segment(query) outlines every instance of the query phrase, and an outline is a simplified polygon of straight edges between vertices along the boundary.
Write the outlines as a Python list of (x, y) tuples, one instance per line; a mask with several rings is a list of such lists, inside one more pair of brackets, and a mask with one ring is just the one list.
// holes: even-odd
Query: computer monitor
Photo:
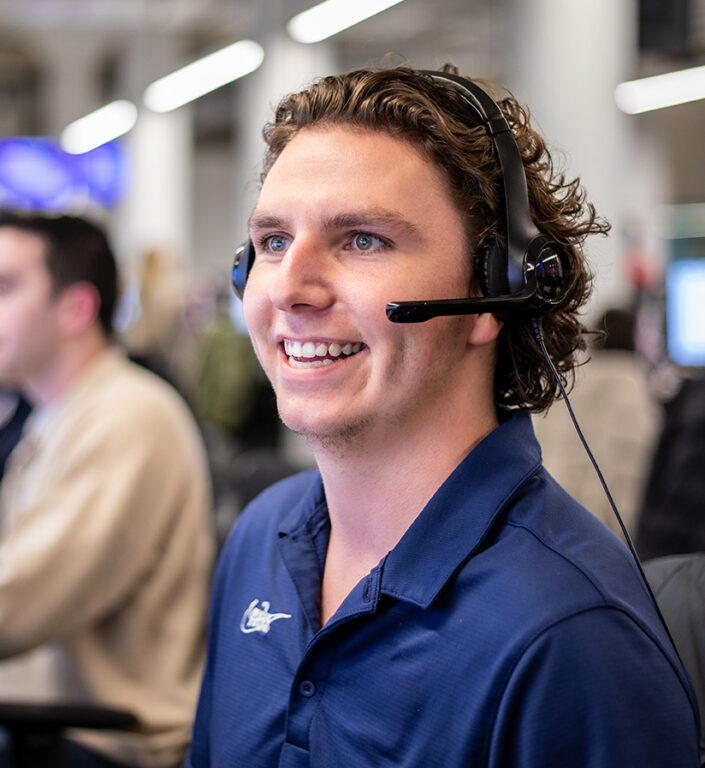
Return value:
[(667, 349), (670, 359), (678, 365), (686, 367), (705, 367), (705, 258), (673, 261), (669, 266), (666, 275), (666, 319)]

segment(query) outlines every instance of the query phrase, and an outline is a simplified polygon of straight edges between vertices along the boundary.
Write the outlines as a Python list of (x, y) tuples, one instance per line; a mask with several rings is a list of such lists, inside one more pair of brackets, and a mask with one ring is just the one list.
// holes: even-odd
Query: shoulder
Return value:
[(131, 467), (137, 473), (149, 473), (159, 466), (160, 472), (174, 475), (197, 472), (202, 476), (206, 467), (205, 447), (194, 417), (183, 399), (171, 386), (148, 371), (132, 363), (117, 352), (110, 351), (96, 365), (62, 405), (51, 425), (47, 447), (63, 466), (90, 461), (111, 466)]
[(171, 385), (152, 372), (131, 361), (116, 351), (110, 351), (85, 390), (81, 392), (83, 417), (99, 424), (111, 424), (118, 435), (138, 429), (142, 438), (148, 441), (151, 435), (158, 437), (165, 431), (173, 436), (175, 432), (182, 437), (184, 430), (193, 433), (196, 429), (195, 420), (186, 402)]
[(634, 559), (622, 542), (603, 524), (573, 499), (546, 472), (539, 472), (524, 488), (521, 496), (515, 499), (498, 529), (483, 551), (470, 560), (461, 578), (472, 579), (482, 572), (485, 589), (502, 596), (502, 609), (493, 619), (498, 637), (513, 625), (518, 629), (511, 634), (515, 641), (525, 643), (569, 617), (589, 611), (604, 610), (604, 619), (610, 621), (616, 612), (626, 616), (668, 654), (670, 645)]
[[(609, 756), (602, 765), (688, 765), (695, 749), (696, 718), (692, 691), (632, 557), (621, 541), (566, 493), (547, 473), (539, 473), (513, 504), (493, 543), (485, 552), (497, 573), (494, 594), (503, 596), (493, 635), (497, 651), (505, 660), (494, 736), (496, 752), (513, 765), (566, 764), (563, 757), (574, 752), (578, 740), (585, 739), (585, 755), (593, 754), (589, 734), (602, 733)], [(526, 756), (507, 758), (507, 745), (523, 743)], [(522, 762), (534, 748), (536, 762)], [(671, 733), (667, 743), (653, 734)], [(669, 749), (673, 754), (673, 763), (665, 757)]]
[(127, 395), (133, 398), (132, 403), (134, 408), (148, 407), (166, 411), (181, 411), (187, 408), (184, 400), (172, 385), (151, 371), (136, 363), (118, 354), (108, 381), (105, 382), (104, 391), (113, 395), (119, 392), (123, 393), (122, 402), (129, 403)]
[[(688, 766), (697, 764), (697, 718), (685, 684), (674, 671), (672, 662), (626, 611), (610, 607), (602, 607), (575, 613), (555, 623), (536, 636), (517, 660), (502, 692), (492, 733), (492, 751), (497, 759), (492, 765), (591, 765), (597, 754), (602, 753), (601, 766), (641, 765), (646, 766)], [(600, 733), (599, 743), (595, 742), (595, 733)]]
[[(582, 582), (590, 599), (599, 602), (609, 602), (615, 589), (626, 584), (633, 586), (639, 582), (638, 569), (626, 547), (606, 526), (565, 491), (547, 471), (541, 470), (524, 487), (507, 512), (497, 543), (521, 550), (525, 557), (506, 562), (508, 569), (526, 570), (529, 578), (545, 581), (545, 587), (553, 586), (550, 592), (564, 593), (565, 600), (569, 602), (576, 597), (574, 590), (561, 590), (560, 577)], [(526, 568), (532, 560), (542, 563), (542, 568)]]

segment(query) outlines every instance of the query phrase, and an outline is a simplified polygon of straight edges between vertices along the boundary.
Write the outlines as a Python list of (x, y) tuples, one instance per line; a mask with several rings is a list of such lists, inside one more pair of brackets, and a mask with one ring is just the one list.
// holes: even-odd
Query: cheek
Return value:
[(408, 356), (415, 366), (427, 374), (431, 370), (451, 368), (463, 360), (467, 351), (468, 325), (468, 317), (449, 317), (447, 318), (435, 318), (426, 323), (416, 327), (411, 326), (412, 332), (416, 331), (417, 335), (409, 335), (408, 340)]
[(32, 307), (20, 306), (8, 307), (5, 312), (0, 313), (1, 320), (4, 331), (4, 335), (13, 339), (18, 342), (22, 342), (23, 338), (30, 340), (38, 333), (42, 331), (42, 318), (38, 317), (37, 313), (32, 311)]
[(243, 303), (243, 315), (255, 353), (262, 365), (264, 365), (263, 353), (266, 349), (266, 338), (267, 330), (270, 325), (270, 319), (267, 314), (266, 305), (261, 302), (257, 302), (251, 292), (246, 292)]
[(266, 306), (262, 299), (254, 280), (249, 280), (247, 284), (243, 298), (243, 315), (247, 328), (252, 336), (261, 332), (263, 326), (266, 322)]

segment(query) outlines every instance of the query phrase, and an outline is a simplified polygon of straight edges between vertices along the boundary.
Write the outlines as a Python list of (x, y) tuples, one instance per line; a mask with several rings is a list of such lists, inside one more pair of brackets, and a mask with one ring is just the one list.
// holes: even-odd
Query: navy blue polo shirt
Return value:
[(320, 626), (320, 588), (330, 525), (320, 476), (315, 471), (290, 478), (267, 490), (247, 509), (225, 547), (215, 578), (209, 634), (209, 653), (187, 766), (194, 768), (335, 768), (340, 767), (451, 768), (510, 767), (523, 768), (690, 768), (698, 765), (698, 718), (691, 687), (665, 635), (626, 548), (603, 525), (565, 493), (544, 470), (528, 416), (517, 412), (480, 443), (450, 476), (390, 553), (357, 585), (324, 628)]

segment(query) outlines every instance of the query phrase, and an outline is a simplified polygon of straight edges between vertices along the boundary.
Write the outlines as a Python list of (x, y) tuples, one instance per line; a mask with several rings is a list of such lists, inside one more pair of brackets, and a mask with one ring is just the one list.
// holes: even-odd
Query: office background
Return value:
[[(53, 208), (91, 214), (106, 223), (126, 274), (135, 272), (144, 253), (155, 250), (165, 254), (188, 285), (227, 278), (232, 252), (246, 232), (246, 219), (256, 197), (262, 126), (279, 97), (321, 75), (370, 64), (406, 62), (415, 67), (435, 68), (450, 60), (463, 72), (505, 86), (530, 106), (535, 119), (570, 175), (580, 175), (599, 211), (613, 223), (612, 236), (588, 244), (597, 283), (591, 313), (630, 301), (635, 281), (658, 283), (673, 254), (702, 256), (705, 231), (705, 101), (698, 101), (640, 114), (626, 114), (615, 104), (615, 86), (626, 80), (697, 66), (705, 59), (705, 0), (406, 0), (319, 43), (297, 43), (287, 31), (287, 21), (311, 4), (301, 0), (0, 0), (0, 157), (0, 203)], [(144, 90), (151, 82), (192, 61), (244, 38), (261, 44), (265, 57), (256, 71), (174, 110), (158, 113), (144, 106)], [(114, 100), (129, 100), (139, 108), (132, 130), (105, 148), (73, 159), (70, 171), (52, 154), (64, 128), (78, 118)], [(47, 137), (50, 161), (25, 145), (6, 144), (10, 137)]]

